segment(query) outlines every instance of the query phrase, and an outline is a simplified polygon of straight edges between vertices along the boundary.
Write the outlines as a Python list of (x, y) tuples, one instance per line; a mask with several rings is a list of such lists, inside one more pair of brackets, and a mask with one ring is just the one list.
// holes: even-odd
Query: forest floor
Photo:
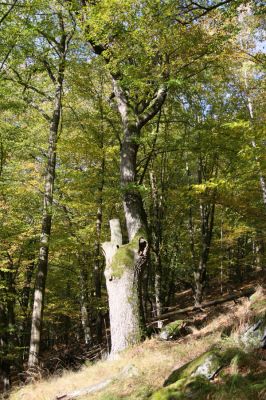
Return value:
[[(79, 400), (140, 400), (148, 399), (151, 394), (163, 385), (164, 381), (173, 370), (189, 362), (221, 341), (226, 342), (228, 346), (235, 346), (235, 339), (237, 334), (250, 319), (251, 313), (251, 301), (247, 298), (241, 298), (236, 301), (230, 301), (204, 309), (191, 311), (175, 319), (186, 318), (189, 322), (190, 333), (171, 341), (161, 341), (158, 336), (154, 336), (140, 344), (125, 351), (116, 359), (101, 360), (96, 362), (88, 362), (77, 372), (64, 371), (61, 375), (41, 380), (33, 384), (26, 385), (13, 391), (10, 396), (10, 400), (54, 400), (58, 399), (67, 400), (67, 394), (88, 386), (108, 382), (105, 388), (97, 392), (78, 397)], [(236, 370), (235, 365), (225, 370), (223, 379), (218, 377), (213, 384), (220, 388), (218, 394), (206, 396), (202, 399), (235, 400), (266, 400), (266, 383), (261, 386), (261, 376), (266, 374), (266, 350), (258, 350), (246, 356), (244, 363)], [(176, 297), (178, 309), (191, 305), (191, 294), (187, 291)], [(261, 297), (261, 301), (266, 305), (265, 284), (264, 279), (260, 279), (260, 287), (257, 291)], [(206, 301), (217, 298), (219, 294), (219, 288), (208, 295)], [(258, 288), (258, 280), (236, 288), (243, 290), (253, 285)], [(224, 333), (231, 325), (234, 325), (232, 332), (223, 339)]]

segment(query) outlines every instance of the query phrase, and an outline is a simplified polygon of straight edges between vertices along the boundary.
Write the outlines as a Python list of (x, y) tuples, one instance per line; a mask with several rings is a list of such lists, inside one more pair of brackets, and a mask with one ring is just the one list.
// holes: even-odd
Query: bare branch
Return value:
[(167, 88), (165, 84), (163, 84), (158, 90), (155, 97), (154, 98), (150, 103), (145, 112), (144, 114), (139, 117), (138, 126), (139, 129), (146, 125), (161, 109), (161, 108), (165, 101), (167, 94)]
[(33, 108), (37, 110), (44, 118), (46, 120), (50, 123), (51, 121), (51, 117), (42, 109), (37, 105), (28, 99), (24, 97), (23, 100), (29, 105)]
[(50, 78), (54, 84), (56, 83), (56, 79), (53, 73), (50, 65), (46, 59), (42, 59), (41, 61), (43, 64)]
[(5, 78), (3, 79), (8, 80), (14, 82), (24, 87), (25, 91), (27, 89), (31, 90), (45, 98), (50, 101), (53, 101), (53, 98), (41, 90), (32, 85), (27, 82), (25, 82), (19, 73), (15, 69), (11, 68), (12, 72), (16, 75), (17, 79), (15, 79), (9, 76), (5, 76)]
[[(224, 5), (235, 2), (237, 0), (225, 0), (211, 6), (206, 6), (201, 5), (196, 2), (192, 1), (191, 3), (187, 5), (182, 14), (180, 13), (175, 19), (175, 21), (183, 25), (188, 25), (195, 21), (196, 21), (201, 18), (208, 14), (210, 12)], [(194, 16), (187, 20), (183, 19), (182, 21), (181, 17), (185, 18), (185, 14), (197, 11), (197, 10), (201, 10), (203, 11), (199, 14)], [(196, 6), (191, 8), (190, 6)]]
[(19, 0), (15, 0), (14, 2), (2, 17), (1, 17), (0, 21), (0, 25), (2, 24), (5, 19), (6, 19), (13, 9), (18, 1)]
[(13, 45), (8, 51), (2, 62), (0, 66), (0, 70), (1, 72), (8, 58), (12, 51), (15, 46)]

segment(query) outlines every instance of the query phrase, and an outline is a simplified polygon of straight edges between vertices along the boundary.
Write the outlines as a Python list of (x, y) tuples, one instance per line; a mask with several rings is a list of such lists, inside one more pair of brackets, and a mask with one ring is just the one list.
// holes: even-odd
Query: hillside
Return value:
[[(242, 400), (255, 399), (264, 400), (266, 396), (266, 356), (265, 349), (254, 349), (259, 345), (252, 343), (244, 346), (242, 338), (245, 331), (257, 321), (262, 320), (265, 325), (266, 301), (265, 289), (258, 287), (255, 293), (249, 298), (244, 298), (199, 310), (187, 315), (189, 330), (190, 334), (183, 334), (174, 341), (164, 341), (155, 336), (139, 345), (124, 351), (118, 359), (112, 360), (104, 360), (89, 364), (76, 373), (64, 371), (62, 375), (28, 385), (14, 391), (11, 395), (10, 400), (52, 400), (59, 399), (66, 400), (75, 397), (67, 396), (73, 391), (101, 383), (107, 386), (102, 390), (76, 398), (83, 400), (116, 400), (121, 399), (136, 400), (147, 399), (162, 386), (166, 378), (175, 370), (196, 358), (203, 353), (215, 346), (225, 355), (223, 365), (210, 381), (199, 377), (193, 384), (189, 383), (180, 386), (174, 384), (158, 392), (152, 398), (159, 400), (169, 400), (193, 398), (222, 400), (237, 399)], [(258, 347), (264, 347), (262, 342)]]
[[(0, 365), (0, 396), (29, 400), (54, 399), (67, 400), (79, 394), (96, 399), (132, 399), (182, 397), (189, 387), (199, 384), (180, 373), (164, 392), (157, 392), (174, 368), (182, 366), (219, 342), (223, 329), (228, 335), (233, 320), (240, 325), (241, 304), (265, 278), (266, 254), (266, 61), (265, 0), (251, 0), (5, 0), (0, 2)], [(224, 341), (212, 357), (223, 366), (214, 383), (199, 381), (206, 393), (202, 397), (216, 396), (212, 391), (224, 383), (222, 376), (231, 361), (223, 356)], [(120, 354), (120, 359), (107, 361), (107, 354)], [(253, 397), (261, 396), (260, 386), (250, 392)], [(250, 386), (245, 376), (241, 386)]]

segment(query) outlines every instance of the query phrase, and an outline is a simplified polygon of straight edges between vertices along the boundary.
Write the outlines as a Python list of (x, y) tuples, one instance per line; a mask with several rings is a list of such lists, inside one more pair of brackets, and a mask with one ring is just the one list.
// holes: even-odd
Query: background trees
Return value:
[[(104, 261), (100, 244), (109, 239), (109, 219), (120, 218), (122, 235), (131, 241), (140, 228), (142, 237), (149, 242), (150, 258), (140, 277), (141, 290), (136, 291), (136, 297), (143, 319), (159, 316), (174, 302), (175, 293), (185, 288), (192, 288), (190, 299), (199, 305), (213, 284), (222, 292), (261, 271), (265, 262), (265, 208), (263, 183), (265, 178), (265, 92), (265, 68), (263, 48), (261, 42), (261, 16), (250, 8), (245, 22), (249, 28), (248, 40), (236, 26), (240, 13), (239, 2), (203, 4), (177, 2), (106, 1), (89, 3), (35, 0), (25, 4), (19, 1), (2, 7), (1, 27), (0, 136), (0, 258), (0, 368), (3, 385), (7, 388), (11, 369), (19, 371), (28, 358), (35, 282), (38, 277), (40, 231), (50, 236), (45, 258), (49, 265), (44, 301), (43, 334), (40, 344), (41, 352), (70, 348), (77, 340), (83, 347), (79, 354), (86, 352), (98, 343), (110, 346), (107, 292), (103, 275)], [(45, 194), (43, 185), (48, 163), (50, 190)], [(43, 217), (53, 221), (52, 229), (44, 232), (42, 226)], [(53, 137), (47, 152), (49, 131)], [(134, 252), (138, 253), (138, 243), (134, 243)], [(42, 321), (41, 306), (37, 320)], [(76, 363), (69, 358), (65, 365)], [(43, 208), (43, 197), (49, 200)]]

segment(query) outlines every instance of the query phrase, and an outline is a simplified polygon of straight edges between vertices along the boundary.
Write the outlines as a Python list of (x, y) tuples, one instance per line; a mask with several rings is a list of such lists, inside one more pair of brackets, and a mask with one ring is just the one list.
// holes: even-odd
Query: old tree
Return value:
[(145, 337), (147, 323), (162, 318), (165, 311), (174, 306), (177, 292), (190, 289), (189, 302), (200, 307), (207, 291), (214, 287), (222, 294), (227, 287), (240, 284), (262, 270), (265, 256), (265, 194), (265, 55), (261, 49), (263, 19), (259, 0), (249, 3), (242, 0), (183, 1), (169, 0), (70, 0), (13, 0), (0, 3), (0, 109), (0, 365), (1, 387), (8, 390), (11, 374), (18, 375), (26, 367), (30, 378), (43, 366), (53, 373), (57, 364), (48, 360), (63, 359), (62, 366), (80, 365), (89, 353), (97, 356), (106, 350), (115, 354)]

